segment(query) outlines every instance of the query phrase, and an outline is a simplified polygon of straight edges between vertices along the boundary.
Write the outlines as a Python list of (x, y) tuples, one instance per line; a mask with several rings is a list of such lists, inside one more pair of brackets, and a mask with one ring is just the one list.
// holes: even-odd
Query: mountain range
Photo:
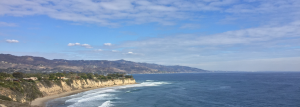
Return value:
[(167, 66), (155, 64), (134, 62), (123, 60), (110, 61), (106, 60), (72, 60), (56, 59), (50, 60), (42, 57), (26, 56), (17, 56), (9, 54), (0, 54), (0, 70), (6, 72), (30, 72), (34, 73), (39, 72), (87, 72), (104, 74), (107, 73), (120, 72), (130, 74), (156, 73), (193, 73), (208, 72), (208, 71), (201, 69), (184, 66), (178, 66), (180, 65), (172, 66)]

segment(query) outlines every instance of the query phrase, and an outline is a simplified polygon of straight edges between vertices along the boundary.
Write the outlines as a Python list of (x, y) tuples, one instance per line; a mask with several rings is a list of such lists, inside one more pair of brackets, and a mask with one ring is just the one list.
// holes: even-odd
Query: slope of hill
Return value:
[(146, 73), (179, 73), (202, 72), (208, 72), (208, 71), (196, 68), (189, 67), (185, 66), (165, 66), (156, 64), (140, 63), (122, 60), (113, 61), (101, 60), (70, 60), (58, 59), (50, 60), (42, 57), (24, 56), (16, 56), (8, 54), (0, 54), (0, 67), (1, 71), (11, 72), (15, 71), (28, 72), (64, 72), (62, 71), (69, 72), (95, 72), (99, 73), (122, 72), (131, 74)]

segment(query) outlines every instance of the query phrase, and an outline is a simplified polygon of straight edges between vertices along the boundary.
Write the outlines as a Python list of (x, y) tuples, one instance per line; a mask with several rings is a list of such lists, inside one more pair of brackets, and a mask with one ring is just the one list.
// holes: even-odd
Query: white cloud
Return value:
[(226, 12), (231, 13), (266, 13), (282, 13), (284, 11), (288, 12), (297, 11), (298, 8), (299, 10), (299, 6), (300, 2), (296, 0), (288, 0), (284, 1), (278, 0), (269, 1), (260, 0), (256, 1), (248, 1), (251, 2), (256, 2), (255, 4), (251, 3), (242, 3), (233, 5), (232, 7), (225, 10)]
[(5, 41), (8, 43), (18, 43), (20, 41), (17, 40), (9, 39)]
[[(300, 58), (295, 58), (295, 60), (288, 59), (291, 63), (283, 59), (270, 60), (273, 58), (299, 57), (300, 54), (300, 30), (300, 24), (294, 20), (299, 20), (300, 16), (300, 0), (245, 0), (241, 1), (235, 0), (201, 0), (197, 1), (191, 0), (137, 0), (107, 0), (101, 1), (93, 0), (71, 0), (73, 1), (50, 0), (52, 2), (36, 0), (20, 0), (16, 1), (8, 0), (2, 0), (0, 3), (0, 16), (7, 16), (47, 15), (52, 18), (70, 21), (81, 24), (84, 22), (110, 26), (117, 26), (124, 23), (137, 24), (157, 22), (163, 25), (173, 25), (179, 20), (189, 20), (179, 28), (188, 29), (198, 28), (201, 26), (192, 22), (195, 20), (205, 22), (198, 17), (213, 18), (217, 19), (221, 17), (227, 17), (227, 21), (234, 21), (242, 19), (239, 24), (242, 29), (243, 22), (247, 22), (246, 25), (252, 25), (251, 21), (243, 20), (248, 18), (247, 17), (256, 19), (256, 23), (262, 22), (260, 27), (256, 27), (243, 29), (208, 35), (186, 34), (176, 34), (169, 36), (154, 37), (136, 41), (126, 41), (119, 45), (118, 44), (104, 43), (103, 49), (112, 51), (110, 52), (100, 52), (104, 54), (100, 57), (98, 52), (96, 56), (88, 55), (85, 56), (105, 59), (106, 58), (117, 59), (130, 59), (134, 61), (144, 61), (163, 64), (182, 64), (206, 69), (221, 68), (224, 70), (230, 70), (239, 64), (245, 63), (243, 68), (237, 70), (248, 69), (254, 70), (255, 66), (261, 65), (257, 70), (266, 68), (260, 67), (267, 64), (269, 70), (272, 66), (272, 61), (277, 62), (273, 66), (279, 67), (280, 62), (284, 61), (283, 65), (287, 68), (294, 63), (298, 64)], [(88, 48), (92, 48), (90, 44), (70, 43), (67, 46), (78, 46)], [(280, 24), (265, 24), (263, 23), (270, 20), (277, 20), (273, 22)], [(13, 24), (3, 23), (2, 26), (14, 26)], [(294, 64), (291, 68), (298, 69)], [(286, 24), (286, 23), (294, 21), (294, 23)], [(143, 55), (146, 57), (140, 57), (137, 55)], [(252, 66), (247, 67), (247, 65), (256, 64)], [(208, 12), (214, 11), (213, 15)], [(260, 24), (253, 24), (254, 27)], [(264, 58), (269, 60), (260, 60)], [(99, 49), (97, 51), (103, 51)]]
[(75, 45), (80, 46), (80, 43), (74, 43)]
[(75, 46), (75, 44), (73, 43), (69, 43), (68, 46)]
[[(211, 70), (275, 70), (270, 67), (275, 66), (280, 70), (284, 70), (284, 66), (289, 70), (300, 70), (294, 63), (299, 63), (299, 58), (294, 60), (290, 59), (287, 60), (279, 58), (299, 57), (300, 53), (300, 30), (300, 25), (299, 21), (294, 22), (282, 25), (269, 25), (225, 32), (221, 33), (208, 35), (184, 34), (180, 34), (167, 36), (163, 36), (141, 39), (134, 41), (126, 41), (120, 44), (113, 45), (113, 47), (103, 47), (111, 50), (110, 52), (106, 51), (100, 53), (95, 52), (91, 52), (92, 55), (87, 55), (87, 56), (100, 59), (125, 59), (133, 61), (153, 63), (172, 65), (184, 65), (196, 67)], [(235, 69), (233, 68), (236, 66), (240, 66)], [(277, 66), (281, 64), (283, 66)], [(256, 69), (255, 66), (259, 66)], [(270, 60), (275, 59), (277, 60)]]
[(51, 0), (51, 2), (46, 1), (34, 0), (19, 0), (18, 2), (12, 1), (2, 0), (0, 3), (1, 10), (0, 15), (24, 16), (29, 15), (47, 15), (52, 18), (71, 21), (78, 22), (84, 22), (95, 23), (103, 25), (113, 26), (117, 26), (121, 23), (114, 23), (113, 20), (118, 19), (126, 19), (125, 23), (132, 23), (139, 24), (144, 23), (157, 22), (163, 25), (175, 25), (174, 20), (188, 19), (194, 16), (188, 12), (211, 11), (219, 11), (223, 8), (221, 6), (229, 5), (235, 2), (234, 0), (225, 0), (217, 2), (213, 1), (209, 1), (205, 2), (201, 1), (188, 1), (184, 0), (168, 1), (136, 0), (113, 0), (107, 1), (83, 0), (62, 1), (58, 0)]
[[(31, 15), (46, 15), (52, 18), (69, 21), (80, 22), (94, 23), (107, 26), (118, 26), (123, 23), (131, 23), (136, 24), (156, 22), (165, 25), (174, 25), (177, 20), (194, 19), (199, 18), (199, 13), (203, 12), (205, 15), (205, 12), (210, 11), (233, 14), (248, 13), (261, 15), (261, 13), (267, 13), (276, 14), (284, 16), (282, 14), (295, 16), (295, 14), (299, 15), (299, 8), (300, 0), (271, 0), (255, 0), (257, 1), (250, 0), (246, 1), (230, 0), (168, 0), (161, 1), (157, 0), (110, 0), (99, 1), (101, 0), (75, 0), (69, 1), (53, 0), (49, 1), (33, 0), (18, 0), (18, 2), (7, 0), (0, 0), (0, 6), (1, 8), (0, 15), (22, 16)], [(117, 19), (124, 19), (126, 20), (116, 22)]]
[[(228, 69), (221, 65), (224, 63), (232, 61), (247, 60), (246, 62), (250, 62), (248, 60), (264, 58), (266, 59), (292, 57), (299, 57), (300, 51), (300, 30), (299, 32), (300, 26), (299, 21), (279, 26), (264, 26), (225, 32), (223, 33), (208, 35), (185, 34), (181, 34), (168, 36), (148, 38), (143, 40), (132, 41), (128, 41), (116, 46), (118, 48), (122, 48), (124, 53), (122, 53), (126, 59), (134, 61), (144, 61), (152, 63), (166, 64), (171, 65), (185, 65), (213, 70), (219, 70), (218, 67), (224, 70), (233, 70), (235, 64), (239, 64), (236, 62), (232, 62), (232, 64), (228, 64)], [(247, 67), (247, 63), (242, 65), (245, 67), (236, 69), (237, 70), (266, 70), (270, 68), (272, 64), (266, 64), (272, 61), (265, 61), (266, 63), (260, 63), (263, 65), (267, 65), (268, 67), (263, 67), (255, 69), (250, 67), (256, 66), (255, 65)], [(290, 66), (286, 63), (279, 69), (283, 70), (284, 68)], [(143, 57), (137, 56), (139, 55), (134, 52), (143, 53)], [(192, 65), (195, 64), (204, 64), (206, 63), (212, 65)], [(294, 66), (295, 65), (290, 65), (294, 69), (300, 69)], [(275, 65), (281, 63), (277, 59)], [(250, 61), (254, 64), (260, 60), (255, 61)], [(297, 62), (297, 61), (293, 60), (294, 61), (290, 63)]]
[(104, 43), (105, 46), (112, 46), (112, 44), (110, 43)]
[(91, 45), (87, 44), (73, 43), (69, 43), (68, 46), (81, 46), (87, 48), (93, 48)]
[(17, 26), (17, 24), (13, 23), (1, 22), (0, 23), (0, 27), (2, 26), (6, 27), (4, 26), (13, 27)]
[(94, 47), (90, 47), (92, 46), (88, 44), (84, 44), (80, 45), (86, 48), (92, 48)]
[(139, 55), (140, 56), (145, 54), (131, 52), (126, 52), (128, 53), (123, 53), (121, 54), (128, 55)]
[(259, 42), (264, 42), (276, 39), (287, 37), (299, 37), (300, 35), (300, 25), (295, 22), (282, 26), (275, 26), (263, 27), (251, 28), (233, 31), (229, 31), (222, 33), (212, 35), (200, 36), (193, 34), (183, 34), (172, 36), (168, 36), (161, 38), (152, 38), (144, 40), (128, 42), (122, 45), (130, 47), (135, 47), (156, 46), (166, 46), (170, 47), (187, 46), (202, 46), (206, 45), (210, 46), (225, 45), (248, 44)]

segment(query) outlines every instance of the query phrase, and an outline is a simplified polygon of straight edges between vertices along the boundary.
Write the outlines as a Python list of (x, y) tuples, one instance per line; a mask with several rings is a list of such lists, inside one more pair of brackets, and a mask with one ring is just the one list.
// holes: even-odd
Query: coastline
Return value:
[[(119, 86), (130, 85), (134, 85), (132, 84), (121, 84), (121, 85), (105, 86), (102, 87), (88, 88), (76, 90), (65, 92), (53, 95), (42, 97), (36, 99), (31, 102), (31, 106), (36, 106), (45, 107), (47, 102), (50, 100), (62, 97), (68, 96), (79, 93), (95, 89), (103, 88), (112, 87)], [(136, 84), (135, 82), (134, 84)]]

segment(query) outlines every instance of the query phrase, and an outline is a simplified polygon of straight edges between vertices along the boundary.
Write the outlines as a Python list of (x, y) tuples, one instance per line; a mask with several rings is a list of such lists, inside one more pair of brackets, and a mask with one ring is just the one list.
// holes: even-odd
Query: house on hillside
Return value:
[(25, 80), (31, 80), (35, 81), (39, 79), (36, 77), (31, 77), (29, 78), (22, 78)]
[(57, 77), (57, 79), (65, 79), (65, 77)]
[(4, 80), (9, 81), (13, 81), (13, 78), (7, 77), (5, 78), (4, 79)]
[(22, 82), (18, 79), (13, 79), (13, 81), (18, 82)]
[(70, 78), (62, 77), (57, 77), (57, 79), (61, 79), (66, 80)]
[(80, 76), (76, 76), (75, 80), (76, 79), (81, 79), (81, 77)]
[(20, 82), (20, 79), (13, 78), (7, 77), (3, 80), (9, 81), (13, 82), (12, 81)]

